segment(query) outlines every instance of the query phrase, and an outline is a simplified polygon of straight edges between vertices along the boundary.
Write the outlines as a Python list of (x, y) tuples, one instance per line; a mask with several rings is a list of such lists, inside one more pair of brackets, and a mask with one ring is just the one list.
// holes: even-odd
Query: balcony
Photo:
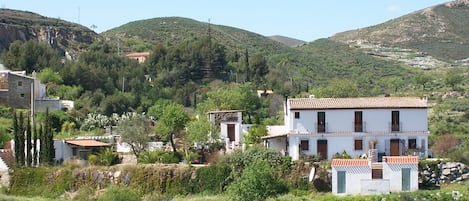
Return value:
[(366, 123), (364, 122), (353, 122), (353, 131), (356, 132), (366, 132), (365, 129), (366, 131), (365, 127)]
[(391, 132), (400, 132), (402, 129), (402, 122), (391, 122), (390, 124), (389, 122)]

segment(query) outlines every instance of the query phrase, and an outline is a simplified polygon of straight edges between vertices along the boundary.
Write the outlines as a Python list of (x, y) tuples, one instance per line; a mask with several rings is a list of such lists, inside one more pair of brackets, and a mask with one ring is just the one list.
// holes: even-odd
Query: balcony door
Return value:
[(355, 111), (354, 126), (354, 132), (363, 132), (363, 116), (362, 111)]
[(320, 133), (324, 133), (326, 129), (325, 127), (326, 121), (325, 112), (318, 112), (317, 115), (317, 120), (318, 118), (317, 125), (317, 132)]
[(392, 115), (391, 128), (392, 130), (390, 131), (400, 131), (400, 124), (399, 111), (392, 111)]

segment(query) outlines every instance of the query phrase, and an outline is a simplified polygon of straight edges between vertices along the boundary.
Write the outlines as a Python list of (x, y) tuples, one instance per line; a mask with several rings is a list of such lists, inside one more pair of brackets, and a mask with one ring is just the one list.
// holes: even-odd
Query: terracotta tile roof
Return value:
[(369, 166), (369, 163), (367, 159), (333, 159), (332, 162), (332, 167), (348, 167), (365, 166)]
[(289, 99), (290, 110), (295, 109), (351, 109), (368, 108), (372, 109), (393, 108), (427, 108), (428, 106), (426, 101), (417, 97), (361, 97), (359, 98), (303, 98)]
[(386, 163), (391, 164), (418, 164), (418, 157), (416, 156), (384, 156), (383, 159)]
[(111, 146), (110, 144), (101, 142), (99, 141), (87, 139), (80, 139), (78, 140), (66, 140), (65, 142), (69, 144), (85, 147), (98, 147)]

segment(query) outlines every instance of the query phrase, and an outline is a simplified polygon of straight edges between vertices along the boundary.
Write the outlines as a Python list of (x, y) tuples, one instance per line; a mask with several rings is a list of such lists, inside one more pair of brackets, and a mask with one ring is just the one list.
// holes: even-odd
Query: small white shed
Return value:
[(373, 163), (367, 159), (333, 159), (331, 164), (332, 168), (332, 193), (336, 195), (349, 195), (360, 194), (364, 195), (371, 194), (387, 194), (391, 192), (410, 192), (418, 190), (418, 156), (384, 156), (382, 162)]

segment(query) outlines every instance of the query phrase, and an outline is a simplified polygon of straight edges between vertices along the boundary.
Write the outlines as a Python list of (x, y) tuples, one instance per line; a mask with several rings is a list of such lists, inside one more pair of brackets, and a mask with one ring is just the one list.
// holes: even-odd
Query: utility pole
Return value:
[(125, 85), (125, 78), (123, 75), (122, 82), (122, 93), (124, 93)]

